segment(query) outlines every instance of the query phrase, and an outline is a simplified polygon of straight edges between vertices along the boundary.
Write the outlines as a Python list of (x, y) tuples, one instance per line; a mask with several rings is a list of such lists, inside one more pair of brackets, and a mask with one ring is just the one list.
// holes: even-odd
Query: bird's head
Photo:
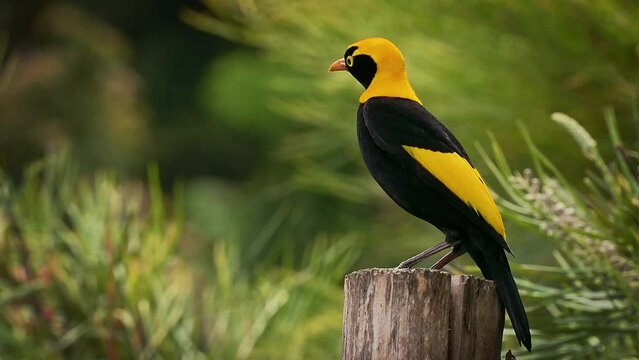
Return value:
[(329, 72), (342, 71), (347, 71), (365, 87), (365, 91), (360, 98), (361, 103), (374, 96), (384, 96), (406, 98), (416, 101), (420, 103), (408, 81), (403, 55), (395, 44), (385, 38), (369, 38), (356, 42), (348, 47), (343, 57), (335, 61), (329, 68)]
[(382, 38), (370, 38), (356, 42), (348, 47), (343, 57), (334, 62), (329, 69), (330, 72), (346, 70), (366, 88), (368, 88), (375, 77), (377, 73), (392, 73), (401, 74), (405, 72), (404, 59), (399, 49), (389, 40)]

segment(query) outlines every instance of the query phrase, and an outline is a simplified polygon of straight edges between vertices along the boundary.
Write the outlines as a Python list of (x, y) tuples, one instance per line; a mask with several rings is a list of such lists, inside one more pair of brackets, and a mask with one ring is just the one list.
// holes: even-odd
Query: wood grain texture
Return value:
[(441, 359), (499, 359), (504, 321), (504, 312), (493, 282), (464, 275), (453, 276), (448, 273), (423, 269), (365, 269), (347, 275), (345, 281), (345, 293), (342, 360)]

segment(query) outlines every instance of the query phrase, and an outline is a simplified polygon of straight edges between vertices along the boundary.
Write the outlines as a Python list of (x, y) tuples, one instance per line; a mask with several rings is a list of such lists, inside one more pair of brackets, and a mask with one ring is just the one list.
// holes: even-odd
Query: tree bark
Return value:
[(455, 359), (499, 359), (500, 355), (504, 320), (504, 311), (494, 285), (491, 281), (465, 275), (453, 275), (444, 272), (425, 269), (364, 269), (347, 275), (345, 281), (345, 293), (342, 359), (346, 360)]

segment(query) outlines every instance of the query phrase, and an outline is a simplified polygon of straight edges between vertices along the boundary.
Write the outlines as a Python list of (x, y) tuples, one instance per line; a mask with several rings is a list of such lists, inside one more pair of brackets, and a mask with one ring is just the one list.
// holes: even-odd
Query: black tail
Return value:
[[(468, 251), (481, 270), (485, 278), (492, 279), (495, 283), (503, 304), (509, 316), (520, 345), (523, 344), (529, 352), (532, 348), (530, 331), (527, 316), (516, 285), (504, 250), (496, 244), (489, 244), (491, 245), (481, 247), (481, 249), (469, 246)], [(484, 242), (487, 240), (481, 239), (480, 241)]]

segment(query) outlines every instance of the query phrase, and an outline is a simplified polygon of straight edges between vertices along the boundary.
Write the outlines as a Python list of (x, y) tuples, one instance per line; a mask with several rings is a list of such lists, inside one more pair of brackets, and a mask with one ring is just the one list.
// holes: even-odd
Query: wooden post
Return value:
[(345, 281), (345, 293), (342, 360), (378, 360), (429, 359), (436, 360), (487, 359), (494, 360), (500, 357), (504, 317), (504, 311), (494, 285), (491, 281), (465, 275), (453, 275), (444, 272), (425, 269), (365, 269), (347, 275)]

